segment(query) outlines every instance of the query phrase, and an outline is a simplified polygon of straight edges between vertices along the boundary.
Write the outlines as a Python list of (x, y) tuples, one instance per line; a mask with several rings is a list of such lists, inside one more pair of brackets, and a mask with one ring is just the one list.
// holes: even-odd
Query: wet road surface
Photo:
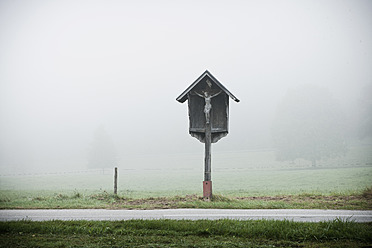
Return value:
[(261, 219), (274, 220), (292, 220), (298, 222), (313, 222), (328, 221), (338, 219), (359, 222), (372, 222), (372, 211), (340, 210), (333, 210), (279, 209), (268, 209), (270, 210), (260, 209), (245, 210), (237, 209), (165, 209), (157, 210), (118, 210), (96, 209), (66, 209), (56, 210), (0, 210), (0, 221), (27, 220), (36, 221), (59, 220), (107, 220), (112, 221), (138, 219), (143, 219), (147, 220), (152, 219), (195, 220), (206, 219), (211, 220), (224, 219), (247, 220), (257, 220)]

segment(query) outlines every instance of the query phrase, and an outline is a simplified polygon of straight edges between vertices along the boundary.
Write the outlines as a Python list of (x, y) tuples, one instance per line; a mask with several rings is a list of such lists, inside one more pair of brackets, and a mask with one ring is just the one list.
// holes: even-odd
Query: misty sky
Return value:
[(212, 147), (215, 152), (270, 148), (270, 127), (277, 105), (288, 90), (302, 84), (315, 84), (329, 89), (345, 108), (352, 109), (356, 103), (363, 86), (372, 83), (372, 1), (324, 1), (113, 1), (76, 0), (52, 1), (20, 1), (2, 0), (0, 4), (0, 168), (43, 167), (61, 169), (86, 166), (88, 151), (96, 129), (103, 126), (114, 142), (119, 158), (119, 164), (127, 157), (203, 153), (203, 145), (188, 134), (187, 104), (180, 104), (174, 99), (181, 93), (200, 75), (207, 69), (239, 99), (240, 103), (230, 102), (230, 134)]

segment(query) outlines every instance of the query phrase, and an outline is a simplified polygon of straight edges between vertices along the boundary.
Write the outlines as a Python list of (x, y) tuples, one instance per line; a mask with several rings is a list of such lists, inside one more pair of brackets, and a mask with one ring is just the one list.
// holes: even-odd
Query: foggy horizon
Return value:
[[(274, 149), (271, 132), (273, 122), (279, 106), (288, 94), (306, 85), (313, 85), (329, 92), (345, 115), (346, 137), (349, 144), (371, 144), (371, 137), (360, 138), (356, 135), (362, 99), (372, 95), (372, 3), (368, 1), (185, 1), (178, 2), (165, 1), (39, 1), (1, 1), (0, 9), (0, 174), (15, 171), (66, 171), (86, 168), (96, 132), (101, 126), (112, 141), (120, 168), (151, 167), (157, 168), (186, 167), (190, 161), (195, 161), (194, 167), (203, 165), (203, 144), (188, 134), (189, 125), (187, 103), (181, 104), (176, 101), (177, 97), (207, 69), (241, 102), (230, 101), (229, 116), (229, 135), (212, 146), (212, 171), (214, 155), (263, 149)], [(178, 157), (191, 159), (177, 164)]]

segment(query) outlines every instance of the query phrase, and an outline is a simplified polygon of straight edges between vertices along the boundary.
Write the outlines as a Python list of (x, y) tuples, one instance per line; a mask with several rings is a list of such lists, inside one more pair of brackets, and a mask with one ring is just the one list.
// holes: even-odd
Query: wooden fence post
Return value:
[(118, 177), (117, 172), (117, 167), (115, 167), (114, 176), (114, 194), (117, 195), (117, 175)]

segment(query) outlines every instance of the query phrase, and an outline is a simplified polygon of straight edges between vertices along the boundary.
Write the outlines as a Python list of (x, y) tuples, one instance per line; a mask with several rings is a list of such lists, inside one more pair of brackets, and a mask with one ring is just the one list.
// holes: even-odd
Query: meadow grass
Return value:
[[(304, 160), (297, 160), (293, 162), (281, 162), (275, 161), (275, 151), (249, 151), (215, 152), (212, 161), (212, 172), (213, 190), (216, 194), (234, 196), (241, 196), (291, 194), (313, 193), (318, 194), (328, 194), (358, 192), (372, 186), (372, 145), (350, 147), (345, 156), (326, 160), (319, 162), (317, 167), (313, 168), (309, 162)], [(201, 191), (204, 172), (203, 157), (202, 153), (196, 157), (192, 154), (177, 155), (164, 157), (149, 157), (145, 160), (123, 161), (119, 167), (118, 191), (127, 196), (133, 198), (153, 197), (178, 195), (197, 194)], [(28, 170), (28, 174), (24, 176), (0, 176), (0, 190), (25, 190), (40, 191), (44, 190), (57, 192), (68, 191), (103, 191), (112, 192), (113, 188), (113, 168), (109, 168), (106, 172), (112, 171), (108, 174), (91, 174), (78, 171), (63, 172), (63, 167), (58, 175), (54, 170), (52, 173)], [(152, 167), (154, 163), (158, 167)]]
[[(206, 201), (201, 198), (203, 174), (202, 167), (198, 168), (139, 169), (131, 170), (119, 169), (118, 195), (113, 195), (113, 176), (105, 174), (70, 174), (0, 177), (0, 208), (114, 208), (141, 209), (164, 208), (239, 208), (243, 209), (268, 208), (307, 208), (330, 209), (372, 209), (372, 167), (370, 163), (350, 163), (345, 166), (336, 161), (334, 166), (321, 166), (314, 168), (289, 164), (283, 166), (279, 163), (268, 165), (272, 159), (264, 160), (267, 153), (257, 154), (262, 163), (247, 164), (245, 158), (234, 162), (234, 169), (228, 163), (232, 159), (246, 154), (223, 154), (222, 164), (215, 163), (212, 172), (214, 199)], [(212, 221), (133, 220), (129, 221), (109, 222), (69, 221), (31, 222), (25, 221), (0, 223), (0, 247), (275, 247), (372, 247), (371, 234), (371, 223), (357, 223), (339, 220), (319, 223), (297, 223), (289, 221), (244, 221), (222, 220)]]
[(271, 221), (267, 220), (251, 221), (239, 221), (226, 219), (213, 221), (205, 220), (192, 221), (184, 220), (141, 220), (119, 221), (55, 221), (37, 222), (21, 221), (0, 223), (0, 247), (127, 247), (272, 247), (276, 246), (297, 247), (362, 247), (372, 244), (372, 227), (371, 223), (359, 223), (338, 220), (318, 223), (300, 223), (289, 221)]
[[(212, 173), (213, 189), (215, 194), (234, 196), (254, 196), (287, 194), (301, 194), (305, 193), (320, 194), (348, 194), (361, 191), (372, 186), (372, 166), (368, 167), (338, 168), (307, 168), (283, 169), (277, 168), (265, 169), (245, 169), (217, 170)], [(168, 196), (198, 194), (202, 191), (203, 170), (147, 170), (119, 171), (118, 192), (132, 198)], [(15, 177), (0, 177), (0, 190), (26, 191), (37, 191), (72, 192), (76, 190), (83, 193), (88, 192), (113, 191), (113, 175), (109, 174), (81, 175), (60, 174), (62, 175), (21, 176)]]
[(172, 171), (162, 170), (151, 170), (123, 171), (119, 172), (118, 196), (113, 196), (113, 175), (102, 174), (88, 175), (53, 175), (13, 177), (0, 177), (0, 208), (131, 208), (149, 209), (154, 208), (230, 208), (283, 208), (356, 209), (372, 209), (371, 198), (362, 196), (372, 185), (372, 167), (353, 167), (351, 168), (288, 168), (219, 170), (214, 173), (213, 186), (214, 195), (218, 197), (213, 202), (207, 202), (200, 198), (202, 194), (202, 185), (199, 172), (194, 170), (176, 170)]
[(230, 209), (339, 209), (362, 210), (372, 209), (372, 187), (360, 193), (353, 195), (340, 194), (330, 195), (315, 195), (311, 194), (289, 195), (267, 196), (239, 197), (229, 197), (220, 195), (216, 195), (210, 200), (206, 200), (199, 196), (195, 195), (139, 198), (129, 198), (124, 195), (108, 193), (106, 191), (90, 194), (84, 194), (76, 191), (71, 193), (61, 193), (30, 191), (0, 191), (0, 209), (83, 209), (87, 208), (124, 209), (149, 209), (180, 208), (207, 208)]

